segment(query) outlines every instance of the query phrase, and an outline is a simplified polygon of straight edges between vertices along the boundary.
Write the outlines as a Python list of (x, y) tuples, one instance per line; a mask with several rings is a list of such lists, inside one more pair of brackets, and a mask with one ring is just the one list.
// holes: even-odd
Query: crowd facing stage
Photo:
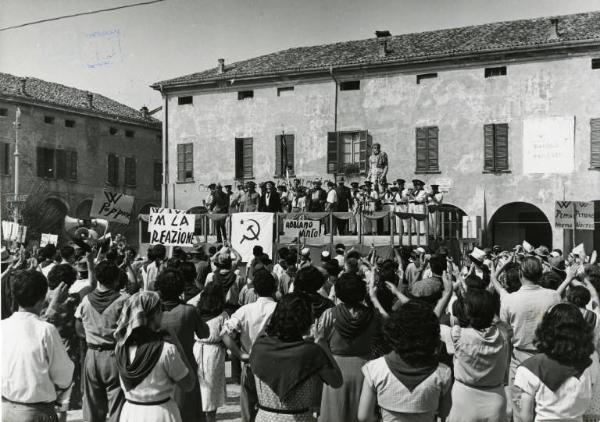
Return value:
[(255, 246), (252, 260), (246, 263), (231, 245), (200, 245), (190, 250), (174, 248), (170, 257), (162, 244), (153, 245), (143, 258), (119, 236), (104, 244), (65, 244), (58, 249), (50, 244), (36, 251), (22, 244), (17, 251), (2, 247), (2, 420), (12, 422), (65, 420), (67, 410), (82, 407), (85, 421), (214, 421), (226, 398), (225, 360), (232, 361), (233, 381), (241, 384), (240, 408), (242, 421), (489, 421), (600, 421), (600, 385), (598, 361), (600, 320), (600, 269), (595, 251), (588, 255), (579, 247), (569, 253), (523, 242), (512, 250), (476, 248), (459, 260), (452, 259), (446, 249), (394, 249), (394, 258), (380, 257), (374, 248), (365, 255), (342, 244), (312, 260), (308, 248), (280, 248), (272, 258)]

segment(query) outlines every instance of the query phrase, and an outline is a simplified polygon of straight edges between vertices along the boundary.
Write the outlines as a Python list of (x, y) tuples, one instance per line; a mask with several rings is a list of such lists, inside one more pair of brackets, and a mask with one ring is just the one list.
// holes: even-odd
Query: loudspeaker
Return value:
[(69, 216), (65, 216), (65, 223), (64, 225), (65, 229), (73, 238), (85, 241), (89, 240), (94, 241), (105, 234), (106, 234), (108, 226), (108, 221), (103, 219), (97, 219), (85, 220), (74, 218)]

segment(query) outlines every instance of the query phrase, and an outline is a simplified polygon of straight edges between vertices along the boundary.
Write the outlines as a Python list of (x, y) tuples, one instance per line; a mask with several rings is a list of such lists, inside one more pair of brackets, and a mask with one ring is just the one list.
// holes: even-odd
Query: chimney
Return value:
[(225, 65), (225, 61), (223, 58), (219, 58), (221, 59), (218, 59), (218, 74), (222, 74), (224, 73)]
[(149, 117), (149, 111), (147, 107), (146, 106), (142, 106), (144, 107), (141, 107), (140, 111), (144, 119), (148, 119)]
[(21, 94), (26, 95), (26, 86), (27, 78), (23, 77), (24, 78), (20, 78), (20, 86)]
[(93, 94), (89, 92), (87, 94), (87, 98), (88, 106), (89, 108), (93, 108)]
[(382, 31), (375, 31), (378, 43), (378, 56), (381, 58), (385, 58), (390, 51), (388, 48), (388, 43), (391, 38), (391, 33), (387, 29)]
[(548, 39), (552, 41), (558, 40), (560, 38), (559, 29), (558, 31), (559, 19), (557, 18), (551, 18), (550, 21), (550, 26), (549, 30)]

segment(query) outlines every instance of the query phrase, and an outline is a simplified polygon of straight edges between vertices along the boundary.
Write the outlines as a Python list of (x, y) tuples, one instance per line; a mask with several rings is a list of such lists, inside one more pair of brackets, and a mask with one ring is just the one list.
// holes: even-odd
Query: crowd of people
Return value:
[[(355, 217), (359, 212), (368, 214), (378, 211), (392, 211), (400, 213), (425, 214), (427, 205), (430, 212), (443, 203), (443, 193), (439, 191), (439, 185), (433, 183), (427, 191), (424, 182), (418, 179), (412, 180), (412, 187), (407, 187), (405, 179), (396, 179), (391, 185), (384, 180), (365, 180), (362, 185), (357, 182), (351, 182), (350, 187), (346, 186), (344, 176), (336, 177), (336, 182), (317, 179), (309, 183), (296, 178), (290, 183), (281, 183), (277, 185), (270, 180), (257, 186), (253, 180), (237, 185), (234, 192), (232, 185), (216, 183), (209, 184), (208, 188), (210, 192), (204, 201), (204, 205), (207, 211), (218, 214), (226, 214), (230, 212), (274, 212), (282, 213), (319, 212), (353, 213), (353, 218), (336, 217), (334, 231), (341, 235), (352, 234), (356, 235), (358, 232), (379, 234), (388, 233), (392, 230), (399, 234), (408, 232), (408, 227), (403, 228), (402, 219), (398, 217), (395, 221), (395, 228), (390, 228), (387, 221), (373, 224), (369, 221), (362, 222)], [(224, 220), (216, 220), (215, 231), (219, 242), (226, 237), (226, 225)], [(426, 233), (424, 225), (416, 226), (410, 232)]]
[(314, 261), (308, 248), (281, 247), (273, 258), (256, 245), (251, 262), (243, 263), (240, 254), (226, 243), (221, 246), (200, 245), (189, 250), (174, 248), (168, 258), (164, 245), (153, 245), (144, 258), (118, 237), (93, 248), (86, 244), (48, 245), (38, 250), (2, 251), (2, 419), (8, 422), (65, 421), (67, 410), (82, 407), (85, 421), (214, 421), (226, 400), (226, 360), (231, 360), (232, 381), (240, 384), (241, 421), (452, 421), (600, 421), (600, 393), (598, 355), (600, 348), (600, 269), (594, 251), (589, 257), (580, 249), (573, 254), (524, 243), (510, 250), (476, 248), (456, 262), (445, 249), (395, 248), (391, 257), (379, 256), (375, 247), (365, 256), (341, 244)]

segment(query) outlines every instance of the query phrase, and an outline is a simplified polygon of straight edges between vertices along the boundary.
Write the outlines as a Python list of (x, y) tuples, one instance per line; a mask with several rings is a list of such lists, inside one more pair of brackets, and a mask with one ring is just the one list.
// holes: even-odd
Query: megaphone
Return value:
[(84, 241), (89, 240), (97, 240), (98, 238), (106, 233), (108, 226), (108, 221), (103, 219), (96, 219), (86, 220), (74, 218), (69, 216), (65, 216), (65, 222), (64, 226), (66, 231), (74, 238)]

